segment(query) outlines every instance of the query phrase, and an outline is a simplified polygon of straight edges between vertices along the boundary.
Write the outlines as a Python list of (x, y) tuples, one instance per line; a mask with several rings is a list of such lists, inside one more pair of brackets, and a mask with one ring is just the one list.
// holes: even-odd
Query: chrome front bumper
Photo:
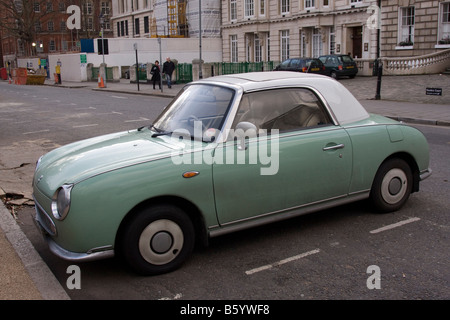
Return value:
[(420, 181), (422, 181), (429, 177), (430, 175), (431, 177), (432, 171), (432, 170), (428, 168), (429, 169), (424, 170), (420, 172)]

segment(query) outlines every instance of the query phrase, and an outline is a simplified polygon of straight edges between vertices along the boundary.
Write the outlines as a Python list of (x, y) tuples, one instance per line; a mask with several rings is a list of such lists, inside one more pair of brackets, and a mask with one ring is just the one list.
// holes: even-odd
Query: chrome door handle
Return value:
[(345, 147), (345, 145), (343, 144), (337, 144), (337, 145), (326, 147), (323, 148), (323, 151), (328, 151), (332, 150), (341, 149)]

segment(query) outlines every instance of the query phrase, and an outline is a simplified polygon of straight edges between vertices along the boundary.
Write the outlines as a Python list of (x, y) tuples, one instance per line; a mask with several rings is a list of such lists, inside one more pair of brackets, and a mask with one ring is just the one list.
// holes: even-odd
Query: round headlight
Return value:
[(72, 184), (66, 184), (57, 189), (52, 199), (52, 213), (55, 218), (59, 220), (63, 220), (67, 215), (70, 209), (70, 197), (73, 186)]

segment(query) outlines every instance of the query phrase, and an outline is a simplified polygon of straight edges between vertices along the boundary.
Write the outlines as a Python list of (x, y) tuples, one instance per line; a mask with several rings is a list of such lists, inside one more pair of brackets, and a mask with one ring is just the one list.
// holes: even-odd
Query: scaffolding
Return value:
[[(198, 37), (200, 32), (199, 27), (199, 0), (160, 0), (154, 2), (153, 17), (151, 21), (151, 31), (152, 37)], [(202, 0), (202, 37), (220, 37), (220, 0)]]

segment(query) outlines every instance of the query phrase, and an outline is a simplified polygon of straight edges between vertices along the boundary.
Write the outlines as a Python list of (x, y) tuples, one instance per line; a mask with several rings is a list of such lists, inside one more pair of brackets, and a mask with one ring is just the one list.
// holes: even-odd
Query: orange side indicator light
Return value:
[(199, 175), (199, 172), (195, 171), (189, 171), (184, 173), (181, 175), (185, 178), (191, 178), (196, 176)]

